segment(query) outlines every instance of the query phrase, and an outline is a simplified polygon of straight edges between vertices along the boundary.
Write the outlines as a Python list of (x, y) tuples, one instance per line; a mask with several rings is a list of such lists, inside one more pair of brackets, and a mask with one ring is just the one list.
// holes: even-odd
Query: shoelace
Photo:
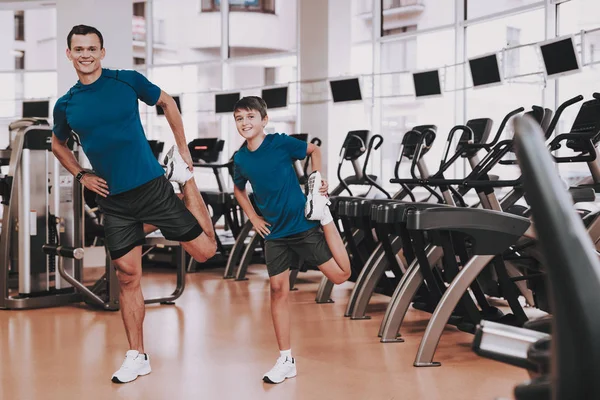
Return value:
[(132, 369), (133, 365), (132, 365), (135, 361), (137, 359), (137, 355), (135, 358), (127, 356), (122, 364), (122, 365), (120, 369), (124, 370), (128, 370)]
[(271, 370), (270, 372), (278, 372), (282, 370), (285, 366), (285, 362), (287, 361), (287, 357), (283, 358), (278, 358), (278, 359), (275, 365)]

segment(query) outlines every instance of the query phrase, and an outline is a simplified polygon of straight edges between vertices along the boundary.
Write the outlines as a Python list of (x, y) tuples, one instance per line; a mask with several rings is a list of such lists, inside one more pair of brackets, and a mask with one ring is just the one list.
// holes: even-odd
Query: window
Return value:
[[(574, 0), (557, 5), (557, 20), (558, 36), (574, 34), (576, 52), (582, 68), (580, 72), (572, 75), (557, 78), (558, 94), (556, 107), (563, 102), (578, 95), (584, 95), (584, 101), (591, 100), (593, 92), (599, 91), (595, 85), (600, 79), (600, 70), (598, 62), (600, 58), (600, 31), (593, 30), (598, 26), (598, 14), (600, 10), (600, 3), (596, 0)], [(562, 163), (558, 165), (561, 176), (572, 185), (582, 178), (591, 176), (589, 168), (585, 163)], [(559, 134), (569, 132), (583, 101), (566, 108), (559, 121), (555, 133)], [(575, 155), (567, 146), (562, 146), (557, 155), (564, 157)], [(584, 30), (583, 41), (581, 35)]]
[(420, 5), (424, 4), (424, 0), (383, 0), (382, 7), (383, 10), (387, 10), (391, 9), (404, 7), (409, 6)]
[(137, 57), (133, 57), (133, 64), (136, 65), (144, 65), (145, 63), (145, 58)]
[(15, 40), (20, 41), (24, 41), (24, 33), (25, 29), (24, 24), (24, 11), (15, 11), (14, 18), (15, 36)]
[(16, 55), (15, 56), (15, 70), (24, 70), (25, 68), (25, 52), (23, 51), (19, 51), (20, 54)]
[[(468, 26), (466, 30), (466, 57), (471, 58), (494, 52), (500, 53), (501, 71), (505, 81), (503, 85), (481, 88), (472, 88), (471, 74), (467, 65), (465, 86), (469, 88), (465, 92), (466, 119), (483, 118), (491, 118), (493, 123), (491, 136), (495, 135), (503, 118), (511, 111), (521, 106), (529, 111), (532, 105), (543, 106), (543, 78), (537, 73), (541, 72), (539, 59), (534, 45), (524, 45), (545, 40), (545, 15), (543, 8), (500, 18), (480, 22)], [(499, 166), (495, 167), (492, 173), (500, 175), (504, 179), (513, 179), (519, 175), (518, 167), (513, 165)], [(512, 138), (512, 125), (508, 124), (504, 130), (502, 139)], [(502, 51), (506, 46), (522, 45), (518, 48)], [(456, 121), (461, 124), (467, 121)]]
[[(275, 0), (229, 0), (229, 5), (230, 11), (253, 11), (267, 13), (275, 13)], [(201, 9), (203, 12), (218, 11), (220, 10), (220, 0), (201, 0)]]
[(276, 81), (276, 75), (277, 71), (276, 68), (272, 67), (266, 67), (264, 70), (264, 76), (265, 74), (264, 82), (265, 86), (274, 85)]
[[(411, 73), (401, 71), (422, 71), (455, 63), (455, 31), (452, 29), (428, 33), (383, 43), (381, 49), (381, 68), (382, 74), (380, 82), (381, 92), (381, 133), (385, 140), (381, 153), (382, 161), (381, 179), (391, 191), (399, 190), (397, 184), (389, 184), (389, 179), (393, 177), (395, 163), (404, 133), (412, 127), (423, 124), (436, 124), (442, 138), (454, 124), (455, 103), (452, 93), (445, 93), (441, 97), (415, 100), (414, 95), (414, 86)], [(445, 141), (438, 139), (428, 154), (426, 162), (432, 172), (436, 171), (437, 163), (441, 158)], [(447, 86), (453, 84), (452, 72), (440, 69), (441, 89), (445, 91)], [(400, 176), (409, 177), (410, 162), (401, 164)]]
[(381, 0), (382, 36), (392, 35), (409, 31), (414, 30), (418, 24), (418, 29), (428, 29), (453, 24), (455, 19), (455, 1), (450, 1), (438, 0), (434, 1), (428, 0)]
[(397, 27), (399, 28), (384, 29), (382, 33), (383, 36), (392, 35), (409, 32), (416, 31), (417, 29), (417, 25), (409, 25), (411, 26)]
[(141, 17), (145, 17), (145, 9), (146, 3), (144, 2), (135, 2), (137, 3), (133, 3), (133, 15), (136, 16)]
[[(520, 49), (515, 49), (511, 50), (506, 50), (506, 72), (508, 76), (514, 76), (518, 74), (520, 61)], [(516, 46), (521, 44), (520, 38), (521, 34), (521, 30), (518, 28), (507, 26), (507, 43), (506, 43), (508, 47)]]
[(475, 0), (467, 0), (466, 15), (467, 20), (486, 16), (502, 12), (511, 11), (509, 10), (530, 5), (534, 6), (537, 2), (541, 8), (543, 5), (540, 0), (505, 0), (497, 1)]

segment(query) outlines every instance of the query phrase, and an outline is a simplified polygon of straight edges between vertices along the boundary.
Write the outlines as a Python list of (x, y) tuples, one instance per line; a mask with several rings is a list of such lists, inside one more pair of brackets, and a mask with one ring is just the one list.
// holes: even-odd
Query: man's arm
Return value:
[[(310, 156), (311, 158), (312, 171), (317, 171), (321, 172), (322, 166), (322, 155), (320, 147), (312, 143), (309, 143), (307, 149), (307, 157)], [(322, 195), (327, 195), (328, 191), (328, 183), (322, 176), (321, 181), (321, 187), (319, 190)]]
[(65, 168), (73, 175), (76, 176), (83, 168), (81, 167), (72, 151), (67, 147), (67, 141), (62, 141), (58, 139), (55, 135), (52, 135), (51, 144), (52, 152), (63, 166)]
[(244, 212), (248, 217), (255, 229), (263, 238), (270, 233), (270, 231), (267, 226), (271, 226), (265, 220), (256, 213), (254, 209), (249, 198), (246, 190), (244, 188), (243, 190), (234, 185), (234, 195), (238, 203), (242, 208)]
[[(75, 177), (79, 172), (83, 170), (72, 151), (67, 147), (67, 140), (62, 141), (52, 134), (51, 145), (52, 151), (63, 167), (69, 171)], [(109, 194), (108, 186), (105, 180), (91, 173), (86, 173), (81, 179), (81, 183), (88, 189), (105, 197)]]
[(307, 156), (311, 156), (311, 160), (312, 170), (314, 171), (318, 171), (320, 172), (322, 168), (322, 156), (321, 152), (320, 147), (312, 143), (309, 143), (307, 149)]
[(156, 105), (160, 106), (164, 111), (165, 116), (175, 137), (175, 141), (181, 155), (188, 165), (191, 171), (193, 169), (193, 165), (190, 153), (187, 145), (182, 118), (175, 101), (170, 95), (163, 91), (161, 93)]

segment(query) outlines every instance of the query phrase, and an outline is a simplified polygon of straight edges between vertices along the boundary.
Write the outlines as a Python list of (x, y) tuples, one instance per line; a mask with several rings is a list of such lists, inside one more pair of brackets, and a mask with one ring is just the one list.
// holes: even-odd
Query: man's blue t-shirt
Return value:
[(156, 105), (162, 90), (136, 71), (103, 69), (102, 74), (96, 81), (88, 85), (78, 82), (63, 96), (57, 102), (54, 108), (54, 135), (61, 141), (68, 139), (72, 130), (79, 136), (82, 147), (96, 174), (107, 181), (110, 195), (121, 193), (138, 187), (164, 174), (164, 170), (154, 156), (146, 138), (139, 116), (138, 99), (149, 105)]
[(307, 143), (283, 134), (270, 134), (265, 137), (259, 148), (251, 152), (245, 145), (234, 155), (234, 183), (240, 189), (245, 189), (246, 184), (249, 180), (253, 189), (255, 201), (265, 220), (271, 225), (269, 228), (271, 233), (266, 237), (267, 240), (281, 238), (306, 231), (317, 226), (320, 222), (307, 220), (304, 214), (304, 209), (306, 198), (299, 184), (293, 165), (294, 160), (306, 158)]

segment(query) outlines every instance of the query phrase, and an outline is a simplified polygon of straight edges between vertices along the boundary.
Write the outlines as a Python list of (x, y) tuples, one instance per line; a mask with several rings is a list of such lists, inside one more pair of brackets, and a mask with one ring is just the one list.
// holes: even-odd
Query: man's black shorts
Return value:
[(268, 273), (270, 277), (275, 276), (298, 264), (301, 259), (309, 265), (317, 267), (328, 261), (333, 257), (320, 226), (306, 231), (283, 238), (279, 238), (265, 241), (265, 256)]
[(201, 234), (202, 230), (196, 219), (176, 195), (171, 184), (165, 176), (161, 176), (131, 190), (107, 197), (97, 196), (96, 201), (104, 215), (105, 242), (113, 260), (122, 257), (135, 247), (145, 243), (144, 223), (153, 225), (160, 229), (164, 237), (169, 240), (184, 242), (191, 241)]

